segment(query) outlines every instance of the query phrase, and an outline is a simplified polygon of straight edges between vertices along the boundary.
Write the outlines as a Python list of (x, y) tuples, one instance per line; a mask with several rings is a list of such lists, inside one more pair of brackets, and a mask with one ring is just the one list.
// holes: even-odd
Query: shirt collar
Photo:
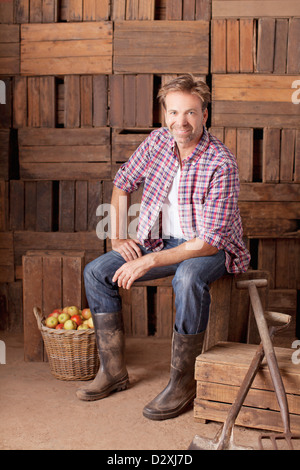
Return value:
[[(190, 156), (187, 160), (189, 161), (194, 159), (196, 158), (200, 158), (209, 145), (210, 139), (209, 134), (206, 128), (204, 126), (203, 131), (203, 133), (199, 142)], [(172, 149), (173, 153), (175, 153), (176, 143), (174, 138), (170, 132), (168, 128), (169, 139), (168, 144), (171, 149)]]

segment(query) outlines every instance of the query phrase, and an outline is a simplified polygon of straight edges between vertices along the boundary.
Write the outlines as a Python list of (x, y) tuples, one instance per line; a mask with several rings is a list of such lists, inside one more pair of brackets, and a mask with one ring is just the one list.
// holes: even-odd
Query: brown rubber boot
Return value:
[(101, 399), (116, 391), (125, 390), (128, 386), (129, 382), (127, 370), (125, 364), (125, 339), (122, 315), (120, 311), (115, 313), (103, 313), (93, 315), (93, 319), (96, 336), (97, 345), (100, 359), (100, 365), (99, 370), (94, 380), (86, 386), (79, 389), (75, 392), (78, 398), (85, 401), (92, 401)]
[(182, 413), (193, 401), (196, 395), (196, 383), (194, 377), (195, 359), (202, 351), (205, 332), (193, 335), (186, 335), (178, 334), (174, 328), (172, 344), (172, 352), (170, 378), (169, 382), (165, 389), (155, 398), (144, 407), (143, 414), (146, 418), (154, 420), (163, 420), (173, 418)]

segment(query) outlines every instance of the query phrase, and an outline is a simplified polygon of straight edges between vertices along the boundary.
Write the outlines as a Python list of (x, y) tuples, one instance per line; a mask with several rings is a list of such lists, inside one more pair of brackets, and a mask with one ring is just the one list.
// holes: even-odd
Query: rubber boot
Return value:
[(196, 383), (194, 377), (195, 362), (196, 358), (202, 351), (203, 343), (205, 332), (199, 334), (191, 335), (178, 334), (174, 329), (173, 333), (170, 378), (169, 382), (165, 389), (155, 398), (144, 407), (143, 414), (146, 418), (154, 420), (163, 420), (173, 418), (182, 413), (193, 401), (196, 395)]
[(115, 313), (108, 313), (94, 314), (93, 319), (96, 336), (96, 340), (100, 359), (100, 365), (99, 370), (94, 380), (86, 386), (79, 389), (75, 392), (78, 398), (85, 401), (92, 401), (101, 399), (116, 391), (125, 390), (128, 386), (129, 382), (127, 370), (125, 364), (125, 339), (122, 315), (120, 311)]

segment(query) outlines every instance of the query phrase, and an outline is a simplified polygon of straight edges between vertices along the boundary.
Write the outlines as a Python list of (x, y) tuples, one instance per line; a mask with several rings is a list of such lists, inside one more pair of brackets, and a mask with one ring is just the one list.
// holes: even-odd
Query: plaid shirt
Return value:
[[(179, 214), (181, 228), (185, 239), (189, 240), (197, 237), (220, 249), (224, 249), (226, 256), (226, 270), (231, 273), (246, 272), (251, 257), (242, 240), (243, 232), (240, 214), (238, 208), (239, 180), (237, 164), (235, 158), (224, 144), (204, 130), (202, 137), (192, 154), (183, 162), (178, 194)], [(161, 213), (164, 202), (178, 168), (179, 162), (176, 152), (176, 142), (167, 128), (160, 128), (152, 132), (138, 148), (126, 163), (121, 166), (114, 179), (114, 185), (124, 191), (129, 193), (137, 190), (140, 185), (144, 183), (144, 188), (141, 203), (137, 237), (142, 245), (153, 251), (160, 251), (163, 247), (163, 241), (160, 237)]]

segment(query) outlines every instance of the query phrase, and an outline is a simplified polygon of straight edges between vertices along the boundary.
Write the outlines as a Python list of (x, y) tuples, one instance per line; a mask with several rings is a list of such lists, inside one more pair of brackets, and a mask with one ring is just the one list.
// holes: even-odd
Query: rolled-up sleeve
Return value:
[(150, 157), (149, 145), (150, 137), (149, 137), (142, 142), (135, 152), (132, 155), (127, 162), (122, 165), (119, 169), (114, 179), (113, 184), (120, 189), (126, 192), (130, 193), (138, 189), (140, 185), (144, 182)]
[(239, 184), (238, 169), (225, 163), (216, 169), (210, 184), (208, 193), (202, 208), (202, 214), (203, 220), (200, 238), (204, 239), (207, 243), (221, 249), (227, 248), (227, 243), (231, 238), (233, 227), (233, 223), (236, 218), (238, 208)]

